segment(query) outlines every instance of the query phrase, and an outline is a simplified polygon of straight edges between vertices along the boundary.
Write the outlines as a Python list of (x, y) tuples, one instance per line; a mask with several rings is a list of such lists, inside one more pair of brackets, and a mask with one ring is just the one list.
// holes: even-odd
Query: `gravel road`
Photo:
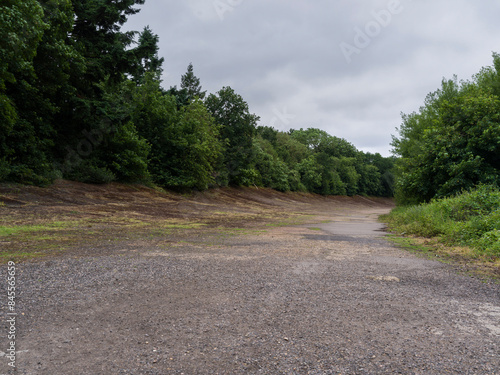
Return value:
[[(66, 257), (17, 265), (16, 374), (310, 374), (500, 374), (500, 285), (457, 273), (450, 265), (421, 258), (396, 248), (383, 238), (383, 228), (375, 218), (388, 209), (360, 207), (352, 211), (330, 216), (331, 223), (270, 227), (261, 233), (254, 232), (220, 239), (218, 243), (183, 243), (167, 248), (124, 241), (110, 245), (122, 249), (109, 256), (72, 258)], [(8, 367), (6, 334), (2, 334), (0, 375), (15, 373)], [(3, 331), (7, 333), (6, 302), (3, 298)], [(5, 264), (0, 271), (1, 280), (7, 279)], [(6, 285), (2, 285), (2, 296), (6, 295)]]

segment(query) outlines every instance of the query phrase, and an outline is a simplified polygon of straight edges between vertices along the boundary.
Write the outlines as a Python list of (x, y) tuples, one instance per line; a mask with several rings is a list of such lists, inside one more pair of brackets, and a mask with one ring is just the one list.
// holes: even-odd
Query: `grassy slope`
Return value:
[(423, 245), (427, 252), (431, 248), (433, 253), (449, 258), (458, 259), (465, 263), (486, 269), (488, 274), (500, 276), (500, 193), (498, 189), (486, 186), (482, 186), (474, 190), (454, 197), (433, 201), (429, 203), (416, 206), (398, 207), (380, 219), (389, 225), (390, 230), (398, 234), (413, 237), (412, 241), (398, 239), (399, 242), (405, 242), (415, 245)]

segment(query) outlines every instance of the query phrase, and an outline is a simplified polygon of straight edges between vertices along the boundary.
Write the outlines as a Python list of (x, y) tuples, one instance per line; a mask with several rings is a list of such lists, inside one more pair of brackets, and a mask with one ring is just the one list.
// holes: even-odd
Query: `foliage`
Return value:
[(337, 157), (355, 157), (357, 153), (356, 148), (351, 144), (345, 140), (328, 134), (328, 133), (322, 130), (314, 128), (309, 128), (305, 130), (301, 128), (298, 130), (291, 130), (290, 133), (293, 138), (305, 145), (310, 149), (316, 152), (323, 152), (330, 156)]
[(157, 81), (151, 76), (147, 76), (144, 85), (137, 88), (132, 88), (132, 103), (135, 107), (133, 111), (132, 119), (136, 125), (140, 135), (149, 141), (151, 145), (151, 155), (149, 161), (150, 171), (153, 177), (153, 181), (161, 185), (173, 188), (191, 188), (204, 189), (215, 183), (215, 166), (221, 155), (221, 145), (219, 141), (219, 127), (200, 100), (195, 100), (178, 110), (175, 97), (163, 94)]
[(132, 74), (136, 83), (140, 84), (143, 83), (146, 74), (152, 74), (156, 80), (160, 80), (164, 58), (160, 58), (158, 55), (159, 47), (158, 48), (159, 39), (158, 35), (155, 35), (149, 27), (145, 27), (139, 36), (138, 42), (138, 46), (132, 50), (134, 56), (133, 63)]
[(464, 189), (468, 189), (482, 183), (500, 186), (500, 98), (497, 93), (500, 81), (500, 65), (500, 56), (494, 55), (495, 69), (484, 69), (470, 82), (457, 83), (456, 79), (442, 82), (441, 89), (428, 95), (425, 104), (418, 113), (403, 116), (403, 123), (399, 130), (399, 138), (393, 137), (394, 152), (401, 157), (397, 164), (397, 180), (396, 195), (400, 203), (415, 203), (427, 201), (433, 198), (451, 196)]
[(252, 148), (253, 138), (256, 132), (256, 127), (259, 117), (250, 113), (248, 105), (240, 95), (236, 94), (232, 88), (228, 87), (224, 87), (216, 94), (210, 94), (205, 101), (205, 105), (214, 118), (217, 124), (221, 125), (221, 137), (225, 146), (223, 163), (221, 169), (221, 174), (227, 176), (229, 184), (235, 185), (248, 184), (249, 180), (252, 158)]
[(203, 100), (206, 94), (206, 91), (201, 91), (200, 79), (195, 76), (193, 72), (193, 66), (191, 62), (188, 66), (187, 71), (181, 78), (181, 89), (185, 90), (187, 94), (187, 98), (190, 100), (194, 100), (196, 98)]
[(47, 183), (48, 181), (36, 173), (40, 170), (47, 172), (48, 163), (44, 151), (48, 144), (47, 136), (50, 131), (33, 112), (33, 107), (39, 98), (36, 86), (36, 73), (34, 65), (34, 59), (45, 31), (49, 26), (44, 20), (43, 6), (37, 1), (29, 0), (20, 1), (3, 1), (0, 7), (0, 151), (0, 158), (3, 162), (2, 173), (7, 179), (14, 179), (27, 183)]
[(298, 185), (296, 182), (296, 176), (281, 159), (280, 160), (270, 142), (260, 137), (256, 137), (253, 144), (254, 168), (257, 173), (256, 179), (254, 182), (255, 185), (270, 187), (279, 191), (283, 191), (298, 190)]
[(170, 170), (178, 170), (176, 178), (176, 186), (199, 189), (201, 190), (206, 189), (211, 185), (215, 184), (215, 166), (217, 161), (221, 155), (222, 148), (218, 139), (220, 126), (216, 125), (213, 118), (199, 99), (194, 99), (191, 103), (180, 111), (178, 124), (170, 130), (168, 136), (172, 146), (171, 150), (176, 150), (169, 161)]
[[(107, 183), (114, 181), (153, 183), (173, 189), (205, 189), (217, 185), (251, 185), (268, 187), (282, 191), (309, 191), (321, 194), (358, 194), (391, 196), (393, 159), (360, 152), (346, 140), (332, 136), (323, 130), (311, 128), (282, 132), (267, 126), (256, 126), (260, 118), (251, 112), (247, 102), (230, 87), (223, 87), (218, 93), (206, 95), (191, 63), (182, 77), (179, 89), (175, 86), (166, 91), (160, 86), (163, 60), (159, 55), (159, 37), (147, 26), (141, 31), (122, 31), (123, 26), (145, 0), (90, 0), (85, 2), (72, 0), (4, 0), (0, 6), (0, 175), (0, 180), (45, 185), (57, 178), (65, 178), (91, 183)], [(495, 77), (492, 70), (481, 75), (487, 93), (493, 95)], [(485, 112), (492, 114), (496, 107), (485, 104)]]
[(304, 159), (311, 155), (312, 151), (308, 149), (305, 145), (293, 138), (290, 134), (282, 132), (277, 132), (276, 136), (275, 145), (275, 149), (280, 159), (284, 161), (290, 168), (293, 168)]
[(495, 186), (481, 185), (476, 188), (451, 197), (433, 200), (429, 203), (395, 208), (386, 218), (392, 229), (400, 233), (426, 237), (437, 237), (443, 242), (449, 245), (456, 245), (469, 246), (475, 250), (477, 255), (483, 255), (495, 258), (500, 258), (500, 190)]
[(320, 192), (321, 190), (323, 180), (322, 171), (323, 168), (318, 164), (314, 155), (310, 155), (309, 157), (302, 160), (297, 166), (297, 170), (300, 174), (301, 182), (305, 189), (306, 190), (312, 192)]

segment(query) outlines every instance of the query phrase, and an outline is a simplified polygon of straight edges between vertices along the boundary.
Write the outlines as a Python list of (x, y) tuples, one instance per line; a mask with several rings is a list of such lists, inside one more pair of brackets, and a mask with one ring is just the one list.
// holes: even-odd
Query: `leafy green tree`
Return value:
[(178, 124), (169, 135), (169, 140), (174, 148), (178, 150), (169, 160), (169, 167), (173, 170), (178, 169), (176, 182), (176, 186), (191, 188), (202, 190), (206, 189), (210, 186), (215, 184), (215, 166), (221, 155), (222, 147), (218, 139), (219, 133), (219, 127), (202, 102), (198, 99), (194, 99), (191, 103), (180, 111), (180, 116)]
[(290, 133), (292, 137), (308, 147), (310, 149), (316, 152), (324, 152), (329, 155), (335, 157), (355, 157), (357, 153), (356, 148), (351, 144), (345, 140), (337, 137), (332, 136), (325, 131), (314, 128), (309, 128), (305, 130), (301, 129), (299, 130), (291, 130)]
[(429, 200), (435, 197), (442, 197), (452, 195), (481, 183), (500, 185), (500, 100), (494, 93), (494, 76), (490, 74), (492, 70), (484, 71), (471, 82), (443, 81), (441, 89), (429, 95), (423, 108), (417, 113), (403, 117), (403, 124), (400, 130), (400, 138), (394, 138), (393, 144), (395, 152), (402, 157), (397, 164), (397, 197), (401, 203), (415, 203)]
[(218, 182), (222, 184), (228, 183), (233, 185), (250, 184), (253, 175), (251, 164), (253, 159), (252, 150), (252, 141), (256, 131), (256, 125), (259, 117), (249, 112), (248, 104), (243, 99), (240, 95), (236, 94), (232, 88), (228, 87), (224, 87), (216, 94), (210, 94), (206, 99), (205, 104), (209, 111), (215, 119), (216, 123), (221, 125), (220, 135), (225, 147), (222, 164), (219, 168), (220, 174)]
[[(374, 187), (370, 189), (372, 193), (364, 192), (364, 194), (371, 195), (378, 195), (386, 197), (394, 197), (394, 189), (395, 181), (394, 170), (396, 159), (394, 156), (388, 157), (383, 157), (378, 153), (373, 154), (368, 152), (366, 153), (360, 152), (359, 157), (361, 159), (360, 166), (367, 165), (376, 167), (380, 175), (379, 186), (373, 191)], [(362, 180), (365, 172), (358, 171), (362, 176)], [(363, 180), (360, 184), (367, 184)], [(378, 190), (378, 194), (374, 192)]]
[(500, 185), (500, 99), (473, 89), (453, 101), (442, 106), (442, 126), (431, 129), (424, 134), (426, 155), (423, 159), (424, 163), (420, 168), (430, 170), (432, 186), (429, 190), (433, 195), (439, 197), (452, 195), (481, 183)]
[(337, 168), (340, 178), (344, 185), (346, 195), (351, 196), (355, 195), (359, 193), (359, 188), (358, 184), (361, 176), (356, 169), (356, 158), (341, 157), (339, 160), (339, 164)]
[(1, 102), (0, 113), (1, 119), (0, 124), (4, 127), (1, 134), (6, 134), (13, 125), (17, 117), (14, 102), (6, 95), (6, 83), (12, 84), (16, 82), (16, 75), (22, 73), (33, 74), (34, 70), (32, 64), (33, 58), (35, 57), (38, 45), (47, 26), (43, 21), (43, 10), (40, 4), (34, 0), (12, 0), (10, 1), (3, 1), (0, 5), (0, 50), (2, 58), (0, 60), (0, 104)]
[(310, 156), (312, 152), (307, 146), (295, 139), (287, 133), (283, 132), (278, 132), (276, 135), (276, 144), (275, 148), (278, 155), (290, 168), (294, 169), (298, 163), (300, 163), (304, 159)]
[[(257, 135), (254, 139), (254, 164), (258, 174), (256, 185), (270, 187), (280, 191), (291, 191), (306, 190), (300, 180), (300, 173), (295, 169), (300, 161), (310, 154), (306, 146), (291, 138), (288, 133), (278, 131), (271, 127), (265, 126), (259, 126), (257, 129)], [(288, 159), (284, 160), (283, 156)]]
[[(0, 5), (0, 52), (2, 57), (0, 63), (0, 179), (11, 179), (20, 182), (42, 184), (49, 183), (50, 179), (45, 177), (52, 171), (49, 152), (52, 144), (53, 129), (45, 114), (53, 112), (53, 105), (48, 99), (44, 98), (42, 93), (45, 88), (44, 82), (37, 77), (37, 73), (44, 73), (36, 69), (35, 58), (41, 42), (44, 38), (46, 30), (51, 26), (46, 22), (43, 5), (37, 1), (23, 0), (21, 1), (3, 1)], [(55, 41), (48, 41), (53, 45)]]
[(297, 174), (290, 170), (286, 164), (279, 158), (271, 143), (260, 136), (255, 137), (253, 142), (254, 152), (253, 150), (254, 158), (253, 164), (257, 174), (255, 184), (260, 186), (269, 187), (281, 191), (297, 190), (298, 188)]
[(381, 175), (379, 170), (376, 166), (362, 163), (358, 163), (355, 168), (357, 173), (359, 174), (358, 189), (357, 194), (372, 196), (380, 196), (382, 193)]
[(329, 135), (328, 133), (322, 130), (314, 128), (309, 128), (305, 130), (301, 127), (299, 130), (291, 129), (290, 134), (292, 138), (300, 142), (309, 148), (310, 150), (317, 151), (321, 144)]
[(166, 94), (171, 96), (175, 98), (176, 105), (179, 110), (183, 107), (188, 105), (189, 104), (191, 99), (188, 95), (187, 90), (183, 89), (178, 89), (175, 85), (171, 87), (166, 91)]
[(310, 156), (302, 160), (297, 166), (297, 170), (300, 174), (301, 182), (305, 189), (310, 192), (321, 193), (322, 184), (323, 180), (322, 172), (323, 168), (317, 161), (314, 155), (310, 155)]
[(215, 183), (215, 166), (221, 155), (222, 147), (219, 141), (219, 127), (203, 104), (200, 100), (194, 100), (188, 105), (178, 109), (175, 97), (163, 94), (158, 82), (151, 75), (147, 75), (144, 85), (137, 87), (132, 96), (132, 102), (135, 107), (133, 113), (132, 118), (141, 136), (151, 144), (151, 151), (149, 161), (149, 168), (154, 181), (162, 186), (180, 189), (193, 188), (202, 190)]
[(481, 89), (487, 93), (500, 97), (500, 55), (497, 53), (493, 53), (493, 66), (483, 67), (479, 73), (474, 76), (474, 80)]
[(339, 158), (333, 157), (324, 152), (320, 152), (315, 154), (315, 158), (318, 165), (322, 166), (321, 175), (322, 177), (321, 188), (314, 192), (324, 195), (346, 195), (346, 184), (342, 180), (340, 175), (339, 170), (341, 163)]
[(173, 127), (178, 119), (178, 112), (175, 99), (173, 96), (163, 94), (158, 81), (150, 74), (146, 74), (145, 80), (143, 84), (138, 86), (132, 83), (128, 84), (133, 108), (131, 118), (135, 125), (140, 136), (148, 141), (151, 146), (148, 162), (149, 171), (154, 182), (163, 186), (167, 186), (171, 183), (170, 179), (172, 174), (168, 168), (169, 159), (172, 151), (169, 136), (169, 128)]
[(73, 149), (68, 148), (72, 158), (66, 158), (60, 167), (66, 177), (77, 181), (92, 183), (107, 183), (115, 180), (130, 182), (149, 182), (148, 159), (150, 147), (145, 138), (141, 137), (132, 119), (135, 104), (131, 98), (138, 87), (131, 81), (127, 81), (118, 87), (112, 84), (101, 83), (99, 88), (104, 92), (102, 100), (94, 101), (95, 117), (95, 123), (91, 130), (85, 130), (76, 137), (78, 141)]
[(263, 139), (269, 142), (270, 146), (271, 144), (274, 149), (276, 147), (277, 143), (277, 138), (279, 131), (269, 126), (259, 126), (256, 128), (256, 132), (257, 136), (259, 136)]

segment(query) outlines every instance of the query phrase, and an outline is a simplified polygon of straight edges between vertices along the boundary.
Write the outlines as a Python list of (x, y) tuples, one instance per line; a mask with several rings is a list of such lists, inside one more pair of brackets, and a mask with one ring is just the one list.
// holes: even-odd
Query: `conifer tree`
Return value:
[(200, 84), (200, 79), (195, 76), (193, 72), (193, 66), (191, 62), (188, 66), (187, 71), (181, 78), (181, 89), (187, 90), (187, 97), (191, 100), (197, 97), (202, 100), (203, 100), (206, 94), (206, 91), (201, 91), (202, 88)]

